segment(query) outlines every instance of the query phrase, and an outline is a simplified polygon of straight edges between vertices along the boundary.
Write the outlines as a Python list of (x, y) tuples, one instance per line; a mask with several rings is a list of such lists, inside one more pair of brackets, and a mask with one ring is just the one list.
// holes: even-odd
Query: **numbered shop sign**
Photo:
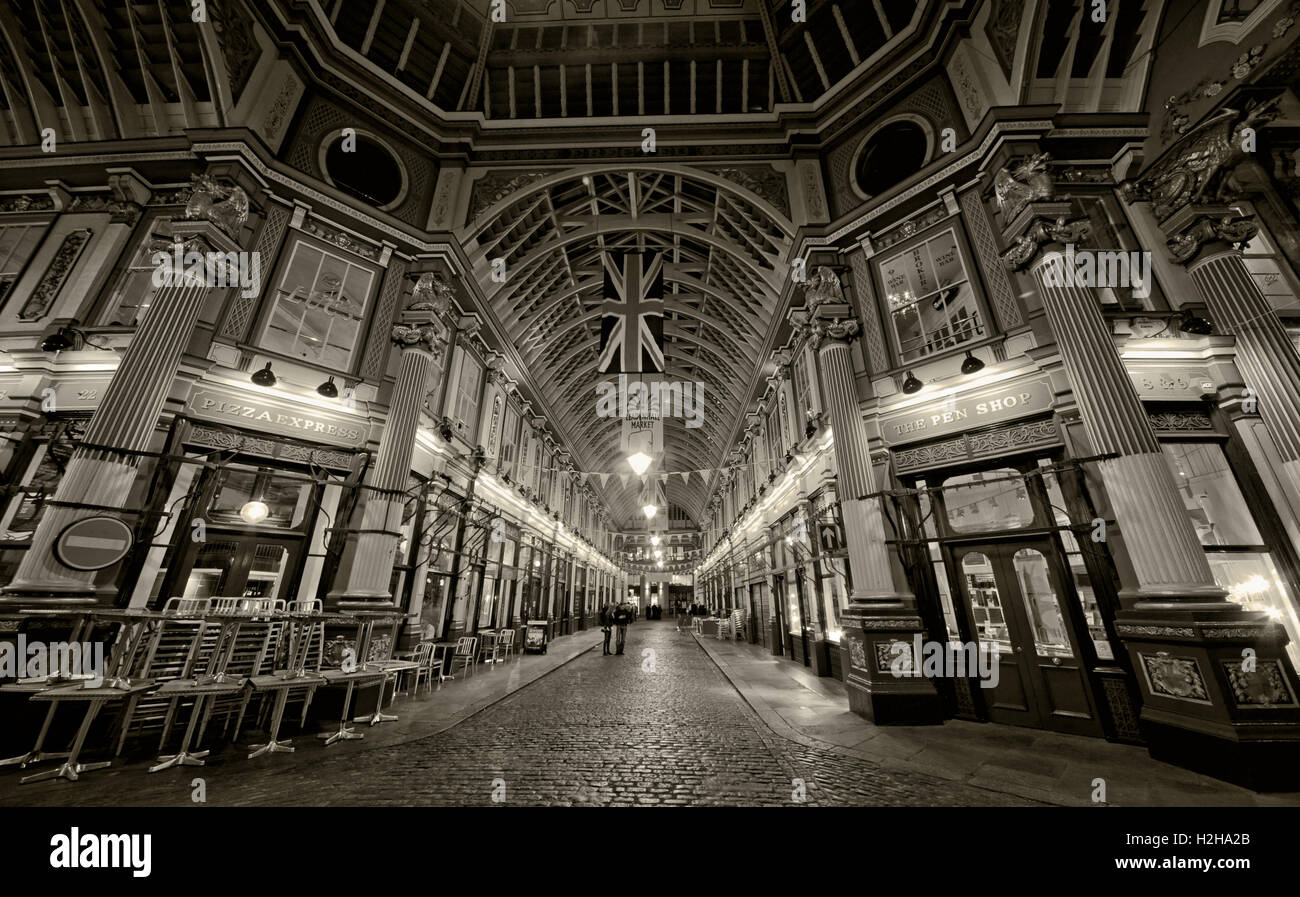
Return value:
[(55, 555), (60, 562), (69, 568), (82, 571), (94, 571), (109, 567), (121, 560), (133, 545), (133, 534), (131, 528), (120, 519), (106, 516), (83, 518), (74, 522), (62, 530), (55, 541)]

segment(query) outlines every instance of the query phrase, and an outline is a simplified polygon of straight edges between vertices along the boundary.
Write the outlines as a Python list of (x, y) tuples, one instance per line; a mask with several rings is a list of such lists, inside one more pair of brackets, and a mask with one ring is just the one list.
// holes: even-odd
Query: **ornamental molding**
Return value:
[(1027, 266), (1037, 255), (1040, 247), (1052, 243), (1069, 244), (1081, 242), (1090, 233), (1090, 226), (1085, 218), (1068, 221), (1062, 217), (1052, 221), (1045, 219), (1036, 219), (1001, 257), (1004, 263), (1013, 270), (1020, 270)]
[(861, 621), (861, 628), (865, 631), (911, 630), (917, 630), (923, 628), (923, 624), (919, 617), (911, 617), (907, 618), (866, 618)]
[(1049, 132), (1053, 126), (1050, 119), (1006, 123), (993, 127), (980, 145), (895, 197), (865, 212), (829, 234), (821, 237), (809, 237), (804, 244), (808, 246), (826, 246), (835, 244), (844, 237), (860, 229), (865, 225), (908, 201), (919, 194), (925, 193), (936, 184), (945, 180), (984, 157), (993, 145), (1002, 140), (1008, 132), (1016, 131)]
[(1158, 220), (1163, 222), (1184, 206), (1213, 203), (1231, 203), (1243, 197), (1244, 187), (1234, 174), (1237, 167), (1252, 155), (1243, 149), (1246, 130), (1254, 131), (1277, 118), (1280, 96), (1241, 110), (1225, 108), (1178, 139), (1152, 168), (1139, 177), (1121, 184), (1121, 194), (1126, 203), (1149, 201)]
[(1214, 423), (1207, 414), (1196, 412), (1160, 412), (1148, 414), (1152, 429), (1156, 431), (1175, 432), (1198, 431), (1215, 431)]
[(1200, 217), (1188, 228), (1166, 241), (1174, 262), (1181, 264), (1186, 264), (1196, 257), (1204, 245), (1219, 242), (1223, 242), (1234, 245), (1248, 243), (1258, 232), (1258, 226), (1250, 216), (1235, 218), (1230, 214), (1217, 219), (1207, 216)]
[(1047, 153), (1038, 153), (1015, 161), (1011, 165), (1002, 167), (995, 175), (993, 181), (995, 198), (1005, 221), (1011, 221), (1031, 202), (1052, 200), (1055, 196), (1055, 189), (1048, 166), (1051, 156)]
[(1116, 633), (1121, 636), (1167, 638), (1195, 638), (1197, 634), (1195, 628), (1187, 627), (1161, 626), (1129, 624), (1115, 624)]
[(356, 454), (330, 449), (322, 449), (292, 442), (246, 435), (236, 431), (194, 424), (185, 439), (186, 443), (226, 450), (232, 450), (269, 457), (319, 464), (323, 466), (339, 469), (350, 469)]
[(49, 265), (38, 284), (26, 301), (18, 314), (19, 319), (25, 321), (39, 320), (47, 314), (71, 273), (93, 233), (89, 228), (82, 228), (65, 234)]

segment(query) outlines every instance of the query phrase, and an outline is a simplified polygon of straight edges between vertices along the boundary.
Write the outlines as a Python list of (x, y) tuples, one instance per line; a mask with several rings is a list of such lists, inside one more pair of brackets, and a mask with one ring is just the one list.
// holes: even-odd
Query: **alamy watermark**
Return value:
[(20, 633), (15, 642), (0, 642), (0, 679), (43, 679), (56, 676), (73, 677), (86, 680), (88, 687), (96, 687), (103, 682), (105, 668), (103, 642), (56, 642), (28, 641), (26, 635)]
[(652, 381), (632, 380), (625, 374), (621, 374), (617, 382), (605, 381), (596, 384), (596, 413), (598, 417), (637, 418), (651, 418), (678, 417), (684, 418), (686, 427), (695, 429), (703, 425), (705, 398), (704, 384), (697, 381)]
[(978, 678), (982, 688), (995, 688), (1000, 680), (999, 653), (998, 645), (993, 642), (947, 642), (923, 641), (920, 634), (915, 634), (911, 644), (899, 640), (890, 646), (889, 670), (894, 677), (959, 678)]
[(1077, 250), (1073, 244), (1066, 244), (1064, 252), (1052, 252), (1045, 255), (1048, 262), (1043, 273), (1046, 286), (1097, 288), (1130, 288), (1135, 298), (1148, 298), (1152, 283), (1152, 253), (1145, 251), (1109, 251)]

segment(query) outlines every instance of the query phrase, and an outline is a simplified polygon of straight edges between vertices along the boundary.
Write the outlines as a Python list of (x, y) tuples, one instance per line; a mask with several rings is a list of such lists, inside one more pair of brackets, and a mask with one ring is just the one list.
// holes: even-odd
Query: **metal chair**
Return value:
[(500, 662), (504, 663), (506, 659), (512, 655), (518, 656), (514, 650), (514, 638), (516, 633), (514, 629), (504, 629), (497, 632), (497, 648), (501, 654), (501, 658)]
[(442, 667), (442, 660), (436, 656), (434, 642), (421, 642), (416, 647), (413, 659), (416, 665), (408, 696), (418, 695), (421, 678), (427, 683), (431, 693), (433, 689), (433, 681), (436, 674), (441, 681)]
[[(285, 649), (283, 669), (264, 670), (249, 678), (250, 694), (274, 694), (267, 743), (250, 745), (249, 760), (267, 753), (294, 752), (294, 748), (286, 741), (279, 740), (279, 733), (286, 707), (291, 697), (301, 697), (303, 702), (302, 715), (304, 719), (317, 687), (326, 681), (322, 676), (309, 670), (314, 658), (319, 658), (323, 636), (324, 623), (313, 619), (321, 610), (320, 601), (312, 599), (292, 602), (285, 611), (278, 630), (279, 644)], [(274, 660), (278, 652), (273, 650), (266, 653)]]
[(467, 668), (471, 676), (474, 670), (478, 638), (471, 636), (463, 636), (457, 639), (457, 646), (452, 657), (451, 669), (453, 675), (459, 666)]

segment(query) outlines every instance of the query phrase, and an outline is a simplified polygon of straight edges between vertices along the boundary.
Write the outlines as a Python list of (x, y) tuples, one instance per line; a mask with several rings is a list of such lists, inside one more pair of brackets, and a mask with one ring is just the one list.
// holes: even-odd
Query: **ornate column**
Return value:
[(1253, 219), (1234, 216), (1230, 209), (1187, 206), (1163, 223), (1170, 236), (1168, 244), (1175, 261), (1184, 265), (1203, 298), (1218, 332), (1235, 337), (1235, 363), (1256, 401), (1257, 408), (1282, 460), (1283, 484), (1292, 507), (1300, 512), (1300, 357), (1277, 313), (1258, 288), (1237, 245), (1248, 241), (1259, 232)]
[(872, 495), (877, 491), (872, 469), (868, 438), (862, 422), (855, 383), (850, 342), (860, 334), (860, 327), (843, 295), (838, 277), (829, 268), (819, 268), (806, 289), (805, 308), (791, 311), (791, 320), (798, 331), (807, 331), (817, 352), (827, 413), (832, 428), (838, 479), (837, 487), (844, 524), (852, 584), (841, 647), (851, 710), (879, 724), (922, 724), (942, 721), (942, 706), (934, 684), (922, 676), (896, 676), (889, 667), (898, 642), (910, 648), (916, 635), (924, 632), (924, 624), (916, 610), (914, 594), (895, 585), (880, 500)]
[(1209, 566), (1142, 404), (1115, 347), (1113, 334), (1101, 314), (1100, 303), (1090, 287), (1077, 285), (1064, 260), (1065, 247), (1082, 241), (1089, 233), (1086, 221), (1068, 221), (1069, 203), (1033, 202), (1025, 204), (1006, 228), (1007, 235), (1019, 234), (1003, 258), (1014, 270), (1030, 269), (1041, 298), (1094, 453), (1117, 456), (1100, 462), (1099, 467), (1136, 580), (1120, 592), (1124, 607), (1155, 611), (1176, 608), (1217, 613), (1229, 611), (1224, 590), (1215, 585)]
[[(134, 453), (146, 451), (202, 308), (218, 281), (216, 264), (207, 253), (241, 251), (236, 239), (247, 217), (247, 198), (239, 187), (232, 188), (226, 201), (195, 212), (195, 219), (173, 223), (173, 242), (160, 242), (155, 248), (173, 258), (179, 244), (184, 270), (170, 272), (150, 305), (87, 427), (83, 445), (75, 449), (53, 499), (36, 530), (13, 581), (4, 587), (0, 604), (91, 604), (116, 598), (116, 588), (98, 595), (94, 583), (96, 571), (78, 571), (58, 561), (54, 549), (60, 534), (75, 521), (101, 516), (123, 518), (134, 529), (134, 520), (122, 513), (136, 479), (140, 457)], [(185, 258), (197, 252), (209, 260), (202, 270)], [(239, 283), (238, 278), (223, 274), (222, 283)]]
[(423, 400), (428, 391), (430, 370), (444, 349), (448, 329), (441, 319), (450, 305), (450, 288), (430, 272), (421, 274), (401, 319), (392, 327), (391, 338), (400, 353), (400, 367), (389, 405), (389, 415), (374, 465), (367, 474), (361, 525), (349, 546), (331, 597), (337, 598), (341, 607), (354, 606), (371, 607), (391, 604), (390, 582), (403, 510), (412, 454)]
[(1298, 787), (1300, 778), (1300, 707), (1296, 707), (1296, 678), (1284, 651), (1285, 633), (1262, 614), (1247, 612), (1227, 599), (1225, 591), (1216, 584), (1171, 473), (1090, 288), (1076, 286), (1061, 257), (1063, 248), (1086, 235), (1085, 222), (1068, 220), (1071, 204), (1053, 201), (1049, 193), (1003, 210), (1010, 219), (1003, 234), (1015, 243), (1004, 257), (1012, 268), (1032, 270), (1093, 451), (1117, 456), (1098, 464), (1135, 580), (1124, 584), (1114, 630), (1123, 641), (1143, 697), (1142, 729), (1152, 756), (1257, 788)]

